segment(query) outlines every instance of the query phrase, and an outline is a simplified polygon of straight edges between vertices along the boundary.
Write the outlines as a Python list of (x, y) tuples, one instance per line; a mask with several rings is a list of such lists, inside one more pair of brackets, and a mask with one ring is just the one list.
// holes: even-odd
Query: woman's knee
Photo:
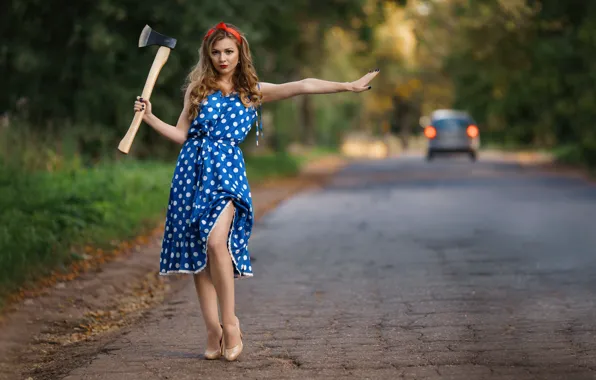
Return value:
[(229, 257), (227, 243), (226, 239), (216, 239), (210, 238), (207, 244), (207, 253), (210, 259), (219, 260), (217, 259), (225, 258)]
[(214, 259), (226, 257), (227, 259), (229, 255), (227, 244), (235, 209), (232, 203), (230, 202), (219, 216), (217, 221), (211, 231), (207, 240), (207, 248), (208, 256), (213, 256)]

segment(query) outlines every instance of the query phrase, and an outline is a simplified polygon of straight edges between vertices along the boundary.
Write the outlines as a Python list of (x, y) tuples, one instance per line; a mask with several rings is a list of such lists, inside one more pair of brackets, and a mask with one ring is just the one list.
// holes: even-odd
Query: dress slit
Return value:
[[(227, 199), (225, 206), (223, 206), (221, 210), (217, 212), (216, 217), (214, 224), (210, 227), (205, 241), (204, 248), (204, 252), (206, 259), (206, 264), (209, 259), (208, 252), (209, 240), (211, 233), (218, 223), (221, 216), (227, 209), (230, 205), (234, 205), (234, 213), (233, 218), (228, 231), (227, 243), (226, 244), (227, 250), (230, 257), (234, 266), (234, 274), (239, 276), (240, 272), (237, 263), (232, 253), (231, 248), (231, 239), (233, 232), (234, 227), (234, 223), (236, 219), (237, 208), (234, 203), (232, 199)], [(212, 210), (218, 211), (213, 207), (210, 211), (208, 215), (211, 215)]]

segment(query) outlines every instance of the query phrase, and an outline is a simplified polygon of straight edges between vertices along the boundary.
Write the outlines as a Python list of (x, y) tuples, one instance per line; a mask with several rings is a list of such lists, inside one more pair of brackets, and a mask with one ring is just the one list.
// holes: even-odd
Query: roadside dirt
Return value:
[(496, 158), (503, 161), (515, 162), (524, 167), (535, 169), (545, 172), (561, 175), (568, 177), (578, 178), (592, 182), (596, 180), (594, 173), (590, 173), (587, 169), (557, 162), (553, 156), (547, 153), (535, 152), (511, 152), (489, 151), (483, 151), (480, 155), (480, 159), (487, 159)]
[[(0, 321), (0, 379), (24, 379), (57, 378), (98, 352), (125, 327), (139, 322), (147, 310), (163, 301), (166, 294), (173, 292), (186, 281), (190, 280), (190, 276), (159, 276), (156, 269), (160, 249), (162, 226), (158, 226), (149, 236), (135, 241), (106, 262), (100, 261), (88, 265), (75, 275), (67, 276), (34, 293), (27, 294), (25, 299), (11, 305), (3, 314)], [(330, 176), (345, 165), (346, 160), (336, 157), (327, 157), (308, 164), (297, 177), (265, 181), (252, 188), (256, 221), (293, 194), (322, 186)]]

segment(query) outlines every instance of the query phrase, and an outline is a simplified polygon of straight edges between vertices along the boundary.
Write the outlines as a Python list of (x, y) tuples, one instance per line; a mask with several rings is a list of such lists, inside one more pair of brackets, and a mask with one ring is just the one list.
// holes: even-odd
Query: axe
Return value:
[[(177, 40), (158, 33), (146, 25), (142, 31), (139, 40), (138, 47), (144, 47), (152, 45), (156, 45), (160, 46), (155, 57), (145, 84), (141, 97), (148, 100), (150, 97), (160, 71), (168, 59), (171, 50), (175, 47)], [(130, 126), (126, 134), (119, 144), (118, 149), (123, 153), (128, 154), (134, 138), (137, 132), (143, 117), (145, 111), (142, 110), (136, 113)]]

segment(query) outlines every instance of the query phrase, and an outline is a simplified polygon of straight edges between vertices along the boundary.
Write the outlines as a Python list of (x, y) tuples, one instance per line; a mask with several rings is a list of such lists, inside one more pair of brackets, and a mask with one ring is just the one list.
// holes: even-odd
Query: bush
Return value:
[(7, 166), (0, 166), (0, 274), (0, 289), (9, 290), (60, 265), (69, 263), (73, 257), (69, 249), (75, 244), (108, 242), (114, 239), (124, 239), (132, 237), (142, 229), (161, 218), (166, 203), (172, 169), (171, 165), (145, 163), (104, 165), (91, 169), (83, 169), (75, 171), (50, 173), (46, 172), (26, 173)]
[(596, 141), (587, 139), (579, 143), (562, 146), (554, 150), (554, 154), (557, 160), (562, 163), (583, 167), (593, 170), (596, 169)]
[(585, 140), (580, 144), (580, 151), (582, 160), (588, 167), (592, 169), (596, 169), (596, 137), (595, 139)]
[[(142, 162), (127, 161), (118, 163), (102, 164), (92, 168), (49, 172), (28, 172), (3, 164), (0, 159), (0, 252), (0, 295), (5, 295), (26, 283), (67, 265), (81, 255), (72, 248), (85, 246), (108, 247), (113, 240), (128, 240), (155, 226), (164, 218), (174, 163)], [(262, 179), (296, 174), (299, 168), (298, 159), (285, 155), (249, 156), (246, 160), (248, 175), (253, 185)]]

